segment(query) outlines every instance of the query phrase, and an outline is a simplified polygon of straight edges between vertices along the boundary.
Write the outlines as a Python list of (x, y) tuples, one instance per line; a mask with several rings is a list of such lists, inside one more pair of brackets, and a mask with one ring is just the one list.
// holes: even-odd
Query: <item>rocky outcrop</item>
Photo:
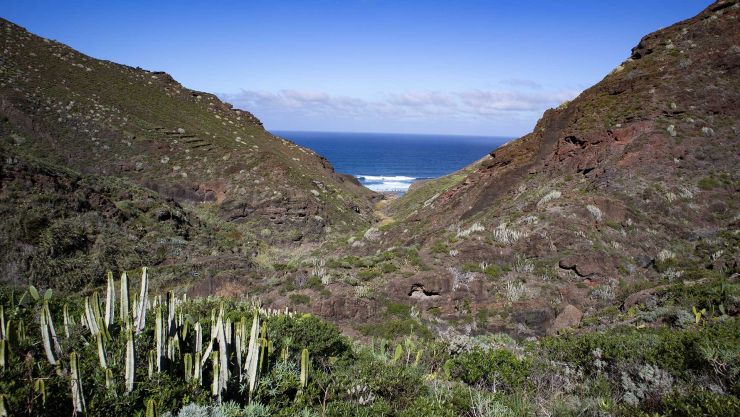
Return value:
[(568, 304), (561, 311), (554, 320), (551, 326), (547, 329), (547, 334), (552, 335), (558, 334), (565, 329), (578, 327), (581, 321), (583, 314), (579, 309), (572, 305)]

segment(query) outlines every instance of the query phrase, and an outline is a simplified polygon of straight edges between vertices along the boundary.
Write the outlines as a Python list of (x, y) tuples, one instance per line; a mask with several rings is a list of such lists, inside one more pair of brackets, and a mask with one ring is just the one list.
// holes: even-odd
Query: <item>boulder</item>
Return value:
[(548, 336), (558, 334), (562, 330), (566, 328), (572, 328), (576, 327), (580, 324), (583, 314), (578, 308), (570, 304), (568, 304), (557, 316), (547, 331)]
[(599, 274), (603, 274), (603, 270), (601, 264), (604, 259), (598, 259), (594, 257), (584, 256), (570, 256), (560, 260), (559, 264), (560, 268), (574, 270), (576, 274), (582, 277), (590, 277)]
[(636, 305), (644, 305), (649, 307), (653, 307), (657, 304), (656, 297), (661, 291), (668, 287), (664, 285), (651, 288), (645, 289), (632, 294), (627, 297), (624, 302), (623, 307), (625, 310), (630, 308)]

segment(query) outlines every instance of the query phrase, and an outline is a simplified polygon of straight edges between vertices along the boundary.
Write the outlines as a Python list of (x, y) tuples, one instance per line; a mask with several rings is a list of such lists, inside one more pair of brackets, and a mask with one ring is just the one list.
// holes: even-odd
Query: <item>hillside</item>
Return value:
[(313, 152), (270, 134), (253, 115), (221, 101), (213, 95), (185, 88), (166, 73), (148, 71), (88, 57), (60, 43), (39, 37), (8, 21), (0, 19), (0, 117), (10, 123), (16, 134), (2, 136), (2, 142), (28, 154), (83, 173), (123, 177), (180, 201), (211, 202), (215, 215), (229, 222), (244, 223), (259, 231), (271, 242), (316, 241), (328, 233), (367, 224), (372, 218), (370, 203), (371, 194), (350, 177), (335, 173), (328, 161)]
[(97, 60), (0, 20), (0, 416), (70, 416), (265, 417), (269, 416), (528, 417), (712, 417), (740, 415), (740, 175), (740, 0), (719, 0), (694, 17), (645, 36), (621, 65), (577, 98), (545, 112), (531, 133), (504, 145), (456, 173), (416, 184), (403, 198), (383, 198), (335, 171), (323, 157), (267, 133), (255, 117), (204, 93), (186, 89), (167, 75)]
[(532, 132), (507, 144), (457, 173), (413, 187), (409, 193), (387, 206), (385, 223), (338, 245), (327, 264), (337, 268), (326, 273), (351, 277), (345, 280), (375, 294), (366, 301), (371, 316), (383, 316), (395, 302), (411, 306), (427, 325), (445, 333), (448, 326), (467, 333), (503, 331), (523, 337), (557, 331), (566, 315), (571, 326), (598, 316), (603, 309), (621, 307), (626, 297), (639, 290), (681, 280), (695, 280), (717, 272), (737, 279), (739, 257), (738, 214), (738, 166), (740, 123), (740, 5), (733, 1), (715, 3), (697, 16), (643, 37), (628, 59), (598, 83), (573, 100), (545, 113)]

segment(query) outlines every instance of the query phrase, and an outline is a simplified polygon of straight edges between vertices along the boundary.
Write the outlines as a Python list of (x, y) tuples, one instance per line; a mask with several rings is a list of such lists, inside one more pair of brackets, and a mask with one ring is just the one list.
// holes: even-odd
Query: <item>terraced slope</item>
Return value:
[(165, 73), (148, 71), (91, 58), (57, 42), (39, 37), (10, 22), (0, 19), (0, 117), (9, 122), (18, 134), (2, 137), (2, 142), (50, 162), (86, 173), (124, 177), (180, 201), (211, 202), (216, 206), (218, 215), (226, 221), (248, 223), (272, 241), (280, 242), (318, 239), (328, 232), (354, 228), (371, 220), (370, 193), (349, 177), (337, 174), (326, 160), (313, 152), (270, 134), (253, 115), (221, 101), (213, 95), (185, 88)]

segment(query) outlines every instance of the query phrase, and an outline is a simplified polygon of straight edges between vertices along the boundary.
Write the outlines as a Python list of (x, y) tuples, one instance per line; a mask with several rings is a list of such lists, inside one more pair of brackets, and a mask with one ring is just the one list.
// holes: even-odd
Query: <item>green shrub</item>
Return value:
[(740, 415), (740, 400), (734, 396), (717, 394), (709, 391), (700, 391), (698, 390), (687, 395), (673, 394), (664, 399), (663, 404), (663, 414), (668, 417), (681, 417), (712, 416), (723, 417)]
[(366, 281), (370, 280), (379, 276), (380, 276), (380, 272), (377, 270), (373, 268), (369, 269), (364, 269), (359, 271), (357, 275), (361, 280)]
[(386, 312), (390, 315), (399, 317), (404, 318), (409, 316), (411, 310), (410, 306), (406, 304), (388, 300), (386, 303)]
[(404, 319), (387, 320), (377, 323), (370, 323), (358, 326), (358, 330), (366, 336), (392, 340), (404, 336), (415, 335), (420, 338), (425, 339), (430, 339), (434, 336), (429, 329), (414, 319), (408, 317)]
[[(371, 392), (377, 398), (381, 398), (388, 402), (392, 410), (399, 411), (405, 409), (419, 396), (425, 394), (427, 389), (423, 381), (421, 372), (415, 368), (378, 360), (372, 355), (365, 353), (353, 360), (352, 367), (343, 368), (337, 372), (337, 380), (340, 387), (357, 386), (364, 387), (367, 392)], [(346, 388), (341, 390), (346, 392)]]
[(391, 273), (396, 271), (399, 269), (394, 263), (390, 262), (386, 262), (382, 264), (381, 265), (381, 269), (383, 273)]
[(593, 352), (600, 349), (602, 360), (611, 365), (624, 364), (652, 364), (670, 372), (675, 376), (681, 376), (692, 370), (708, 369), (710, 365), (701, 349), (710, 341), (717, 349), (730, 349), (737, 344), (737, 336), (740, 332), (740, 324), (735, 320), (726, 320), (680, 330), (667, 328), (647, 329), (637, 329), (629, 327), (613, 329), (607, 332), (597, 332), (542, 338), (540, 344), (549, 357), (583, 367), (587, 371), (595, 372)]
[(424, 396), (426, 397), (419, 397), (398, 415), (401, 417), (415, 417), (419, 416), (430, 417), (454, 417), (458, 415), (452, 408), (452, 406), (436, 399)]
[(440, 240), (434, 243), (431, 248), (431, 252), (438, 254), (445, 254), (449, 252), (449, 247), (444, 241)]
[(313, 361), (320, 363), (327, 363), (330, 357), (339, 357), (350, 353), (350, 346), (348, 340), (341, 333), (337, 327), (309, 314), (305, 314), (297, 318), (292, 318), (281, 316), (271, 318), (268, 327), (268, 339), (275, 341), (275, 348), (278, 352), (282, 347), (286, 338), (291, 340), (291, 349), (296, 350), (302, 348), (307, 348)]
[(712, 190), (720, 186), (719, 182), (712, 176), (706, 176), (698, 181), (698, 187), (703, 190)]
[(494, 264), (493, 265), (489, 265), (483, 270), (484, 274), (490, 278), (497, 278), (501, 276), (505, 271), (505, 269), (498, 265)]
[(311, 275), (306, 282), (306, 287), (309, 288), (313, 289), (317, 291), (321, 291), (324, 287), (320, 277), (315, 275)]
[(291, 303), (295, 305), (308, 304), (310, 303), (310, 298), (308, 295), (302, 294), (297, 294), (293, 293), (295, 294), (290, 294), (289, 298)]
[(468, 384), (475, 385), (482, 384), (489, 385), (512, 392), (516, 389), (524, 386), (529, 372), (529, 362), (525, 359), (520, 359), (510, 351), (503, 349), (494, 349), (486, 351), (476, 347), (473, 351), (461, 353), (449, 360), (445, 365), (446, 373), (452, 378), (459, 379)]
[(350, 416), (357, 417), (368, 417), (385, 416), (390, 415), (391, 410), (389, 404), (381, 399), (373, 401), (370, 405), (361, 405), (347, 401), (335, 401), (330, 403), (327, 409), (326, 416), (329, 417), (346, 417)]

